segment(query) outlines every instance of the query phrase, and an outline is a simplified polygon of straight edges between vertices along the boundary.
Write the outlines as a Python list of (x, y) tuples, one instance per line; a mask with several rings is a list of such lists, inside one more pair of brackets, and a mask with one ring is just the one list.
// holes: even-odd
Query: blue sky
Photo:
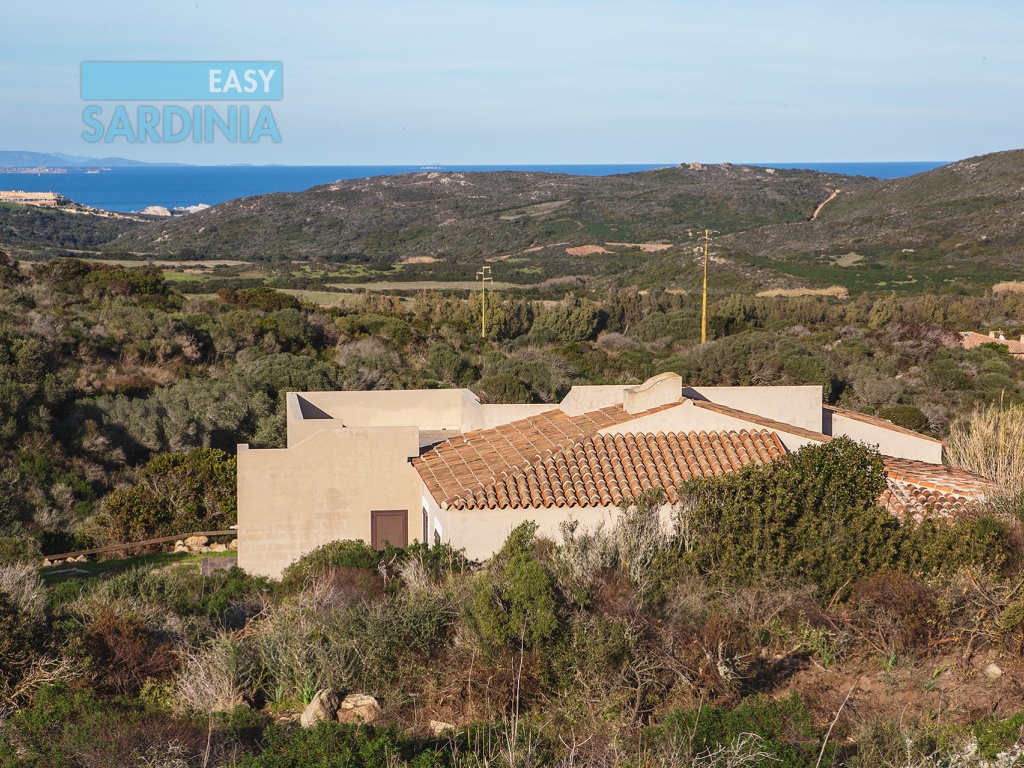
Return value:
[[(144, 160), (207, 163), (366, 164), (510, 164), (950, 160), (1024, 145), (1024, 4), (1018, 0), (821, 2), (722, 0), (700, 2), (479, 0), (453, 2), (206, 0), (166, 3), (59, 0), (53, 3), (12, 3), (3, 12), (4, 43), (0, 51), (0, 147), (90, 155), (113, 154)], [(285, 98), (272, 106), (282, 137), (281, 144), (235, 145), (88, 143), (81, 139), (83, 103), (78, 96), (81, 60), (281, 60), (285, 66)]]

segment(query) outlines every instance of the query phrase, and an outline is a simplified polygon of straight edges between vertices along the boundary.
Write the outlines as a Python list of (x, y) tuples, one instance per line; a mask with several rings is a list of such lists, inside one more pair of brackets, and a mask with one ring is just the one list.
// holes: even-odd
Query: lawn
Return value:
[(153, 569), (169, 566), (184, 567), (198, 571), (203, 559), (207, 557), (230, 557), (237, 556), (237, 550), (224, 552), (213, 552), (196, 555), (168, 552), (155, 553), (132, 557), (80, 563), (69, 563), (39, 570), (42, 580), (49, 585), (67, 581), (118, 573), (131, 569), (141, 567)]

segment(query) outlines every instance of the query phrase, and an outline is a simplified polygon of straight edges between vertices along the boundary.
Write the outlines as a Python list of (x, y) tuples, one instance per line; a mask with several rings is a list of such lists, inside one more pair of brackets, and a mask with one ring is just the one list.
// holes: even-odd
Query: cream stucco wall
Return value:
[[(464, 389), (442, 389), (438, 390), (395, 390), (291, 393), (297, 398), (348, 427), (394, 426), (417, 426), (422, 429), (433, 430), (448, 429), (466, 431), (480, 428), (482, 424), (482, 411), (479, 401), (471, 391)], [(297, 412), (290, 407), (288, 414), (289, 421), (309, 420), (300, 407)]]
[[(752, 421), (748, 421), (739, 416), (728, 415), (704, 409), (690, 401), (685, 401), (678, 406), (601, 430), (600, 434), (647, 433), (732, 431), (737, 430), (760, 431), (767, 428)], [(804, 435), (788, 432), (780, 428), (773, 427), (787, 451), (794, 451), (808, 444), (815, 444), (819, 442)]]
[(576, 416), (610, 406), (621, 405), (623, 401), (623, 391), (636, 385), (628, 384), (624, 385), (595, 385), (573, 386), (558, 406), (569, 416)]
[(250, 450), (241, 445), (238, 452), (238, 522), (239, 566), (251, 573), (279, 577), (284, 568), (300, 556), (325, 543), (340, 539), (370, 540), (370, 510), (409, 510), (408, 529), (410, 542), (421, 537), (421, 480), (408, 460), (418, 454), (418, 430), (414, 427), (380, 427), (324, 430), (287, 449)]
[(726, 387), (683, 387), (684, 396), (705, 400), (756, 415), (817, 432), (822, 432), (822, 388), (818, 386), (748, 386)]
[(488, 558), (501, 548), (512, 529), (529, 519), (538, 524), (538, 533), (561, 542), (560, 523), (571, 518), (580, 522), (583, 527), (593, 528), (602, 523), (607, 523), (618, 510), (615, 506), (579, 508), (544, 508), (477, 510), (448, 510), (445, 514), (448, 532), (444, 540), (456, 548), (464, 548), (468, 558), (480, 560)]
[(486, 404), (482, 406), (483, 418), (482, 429), (492, 428), (527, 418), (545, 412), (558, 409), (558, 405), (548, 404)]
[(826, 427), (833, 436), (847, 436), (854, 440), (876, 447), (884, 455), (917, 460), (935, 464), (941, 464), (943, 446), (941, 442), (923, 436), (916, 436), (864, 422), (836, 412), (826, 412)]

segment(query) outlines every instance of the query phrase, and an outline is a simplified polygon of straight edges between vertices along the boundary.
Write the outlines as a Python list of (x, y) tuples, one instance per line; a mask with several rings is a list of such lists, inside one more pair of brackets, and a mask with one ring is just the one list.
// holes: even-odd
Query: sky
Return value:
[[(363, 0), (130, 2), (116, 0), (8, 4), (3, 13), (4, 44), (0, 47), (0, 149), (120, 156), (156, 162), (348, 165), (772, 162), (942, 161), (1024, 146), (1024, 3), (1014, 0), (859, 1), (713, 0), (604, 2), (597, 0)], [(282, 141), (242, 145), (219, 140), (211, 144), (86, 143), (79, 64), (93, 60), (276, 60), (284, 63), (284, 99), (270, 104)], [(134, 117), (136, 102), (125, 102)]]

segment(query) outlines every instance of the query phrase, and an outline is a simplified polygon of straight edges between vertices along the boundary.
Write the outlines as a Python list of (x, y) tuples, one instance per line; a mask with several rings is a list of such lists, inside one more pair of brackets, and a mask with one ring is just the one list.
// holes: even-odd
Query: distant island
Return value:
[(110, 157), (100, 158), (68, 155), (61, 153), (46, 153), (15, 150), (0, 150), (0, 172), (15, 173), (27, 172), (34, 173), (57, 173), (71, 171), (96, 171), (107, 170), (116, 167), (179, 166), (188, 165), (180, 163), (150, 163), (118, 157)]

